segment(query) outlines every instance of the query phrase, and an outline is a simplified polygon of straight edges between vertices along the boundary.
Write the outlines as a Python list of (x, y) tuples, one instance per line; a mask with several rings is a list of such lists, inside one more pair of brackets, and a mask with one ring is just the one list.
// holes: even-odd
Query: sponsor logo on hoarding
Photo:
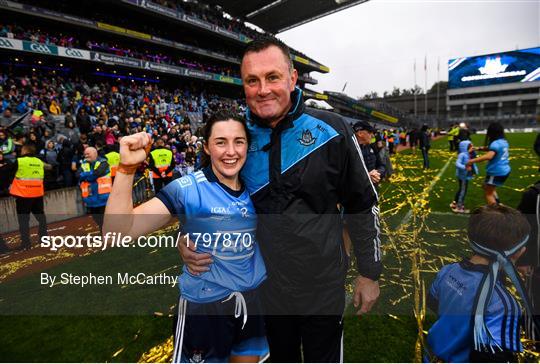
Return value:
[(67, 48), (66, 48), (64, 52), (65, 52), (65, 55), (70, 57), (84, 59), (88, 58), (87, 56), (86, 58), (83, 52), (83, 51), (77, 49)]
[(34, 52), (48, 54), (58, 54), (57, 49), (55, 46), (48, 46), (44, 44), (38, 43), (23, 42), (23, 48), (24, 50), (28, 50)]
[(176, 45), (178, 44), (174, 42), (169, 40), (164, 39), (159, 37), (153, 36), (151, 36), (151, 38), (153, 41), (165, 44), (172, 45)]
[(214, 30), (214, 27), (210, 24), (206, 22), (190, 16), (186, 16), (185, 19), (189, 22), (197, 25), (201, 27), (205, 28), (209, 30)]
[(234, 84), (234, 78), (232, 77), (220, 75), (218, 76), (218, 80), (223, 82), (230, 83)]
[(22, 4), (16, 3), (11, 1), (1, 0), (0, 1), (0, 6), (5, 7), (20, 9), (24, 9), (26, 7)]
[(213, 78), (213, 76), (209, 73), (204, 72), (200, 71), (192, 70), (188, 70), (187, 73), (188, 76), (190, 76), (205, 79), (209, 80)]
[(143, 65), (141, 65), (141, 61), (135, 59), (131, 59), (126, 57), (120, 57), (112, 55), (109, 55), (101, 53), (92, 52), (91, 55), (92, 60), (97, 61), (115, 64), (125, 65), (139, 68)]
[(8, 48), (15, 49), (15, 46), (12, 41), (6, 38), (0, 38), (0, 47), (3, 48)]
[(233, 38), (241, 40), (240, 39), (240, 35), (222, 28), (220, 27), (216, 27), (216, 31), (219, 33), (226, 35)]
[(143, 66), (145, 69), (157, 71), (165, 73), (171, 73), (180, 75), (184, 74), (180, 68), (171, 66), (158, 64), (146, 61)]
[(149, 1), (143, 1), (145, 0), (141, 1), (140, 6), (168, 16), (177, 18), (177, 14), (174, 10), (167, 8), (163, 7), (157, 4), (153, 3)]

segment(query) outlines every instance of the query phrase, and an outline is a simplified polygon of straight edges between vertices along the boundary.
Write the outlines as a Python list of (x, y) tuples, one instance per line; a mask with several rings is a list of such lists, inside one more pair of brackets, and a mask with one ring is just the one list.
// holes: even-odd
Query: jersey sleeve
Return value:
[(193, 185), (194, 183), (190, 176), (186, 176), (175, 180), (170, 183), (163, 188), (155, 197), (162, 201), (172, 215), (180, 215), (185, 214), (186, 199), (188, 194), (189, 187)]
[(491, 151), (492, 151), (498, 154), (499, 153), (501, 148), (499, 143), (497, 142), (499, 141), (495, 141), (491, 143), (490, 144), (488, 148), (490, 152)]

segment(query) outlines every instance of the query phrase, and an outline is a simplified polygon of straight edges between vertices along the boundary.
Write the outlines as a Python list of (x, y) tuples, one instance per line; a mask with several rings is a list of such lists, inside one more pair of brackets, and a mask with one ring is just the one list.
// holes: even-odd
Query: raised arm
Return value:
[(106, 207), (103, 229), (103, 233), (112, 232), (120, 232), (134, 238), (154, 231), (169, 222), (171, 218), (171, 214), (165, 205), (159, 199), (154, 198), (133, 209), (132, 190), (134, 175), (137, 166), (145, 160), (147, 155), (147, 151), (151, 144), (151, 139), (148, 134), (142, 132), (122, 138), (120, 142), (120, 163), (110, 195)]

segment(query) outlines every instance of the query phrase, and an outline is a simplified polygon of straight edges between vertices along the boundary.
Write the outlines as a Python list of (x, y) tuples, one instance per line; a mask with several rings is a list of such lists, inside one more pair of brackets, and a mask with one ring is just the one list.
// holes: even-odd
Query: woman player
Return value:
[(485, 147), (475, 149), (480, 150), (487, 151), (487, 153), (479, 157), (470, 159), (467, 163), (467, 166), (470, 167), (475, 163), (487, 161), (486, 176), (484, 184), (484, 189), (486, 201), (488, 205), (499, 204), (499, 199), (495, 188), (502, 186), (510, 174), (511, 168), (509, 162), (509, 145), (505, 137), (503, 126), (499, 123), (490, 123), (487, 130)]
[(204, 129), (204, 150), (206, 158), (205, 169), (173, 181), (161, 190), (156, 197), (133, 209), (131, 192), (136, 167), (146, 159), (151, 140), (148, 134), (140, 133), (122, 138), (120, 145), (120, 163), (113, 188), (107, 204), (104, 229), (113, 232), (120, 232), (136, 237), (152, 232), (169, 222), (171, 215), (178, 215), (187, 242), (196, 252), (208, 253), (207, 259), (213, 263), (199, 272), (190, 271), (185, 264), (179, 280), (180, 292), (178, 321), (176, 329), (173, 362), (257, 362), (269, 352), (265, 335), (263, 318), (260, 314), (257, 288), (266, 277), (266, 270), (255, 237), (257, 220), (253, 205), (239, 175), (246, 158), (249, 138), (245, 122), (240, 116), (224, 113), (219, 113), (210, 118)]

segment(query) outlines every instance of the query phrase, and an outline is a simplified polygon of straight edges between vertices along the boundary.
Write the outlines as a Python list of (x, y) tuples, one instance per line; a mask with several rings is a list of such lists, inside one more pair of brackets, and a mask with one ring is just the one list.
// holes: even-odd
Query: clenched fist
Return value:
[(128, 166), (133, 165), (137, 165), (143, 162), (146, 158), (152, 144), (152, 140), (149, 134), (144, 132), (140, 132), (135, 134), (124, 137), (120, 140), (120, 162), (123, 164)]

